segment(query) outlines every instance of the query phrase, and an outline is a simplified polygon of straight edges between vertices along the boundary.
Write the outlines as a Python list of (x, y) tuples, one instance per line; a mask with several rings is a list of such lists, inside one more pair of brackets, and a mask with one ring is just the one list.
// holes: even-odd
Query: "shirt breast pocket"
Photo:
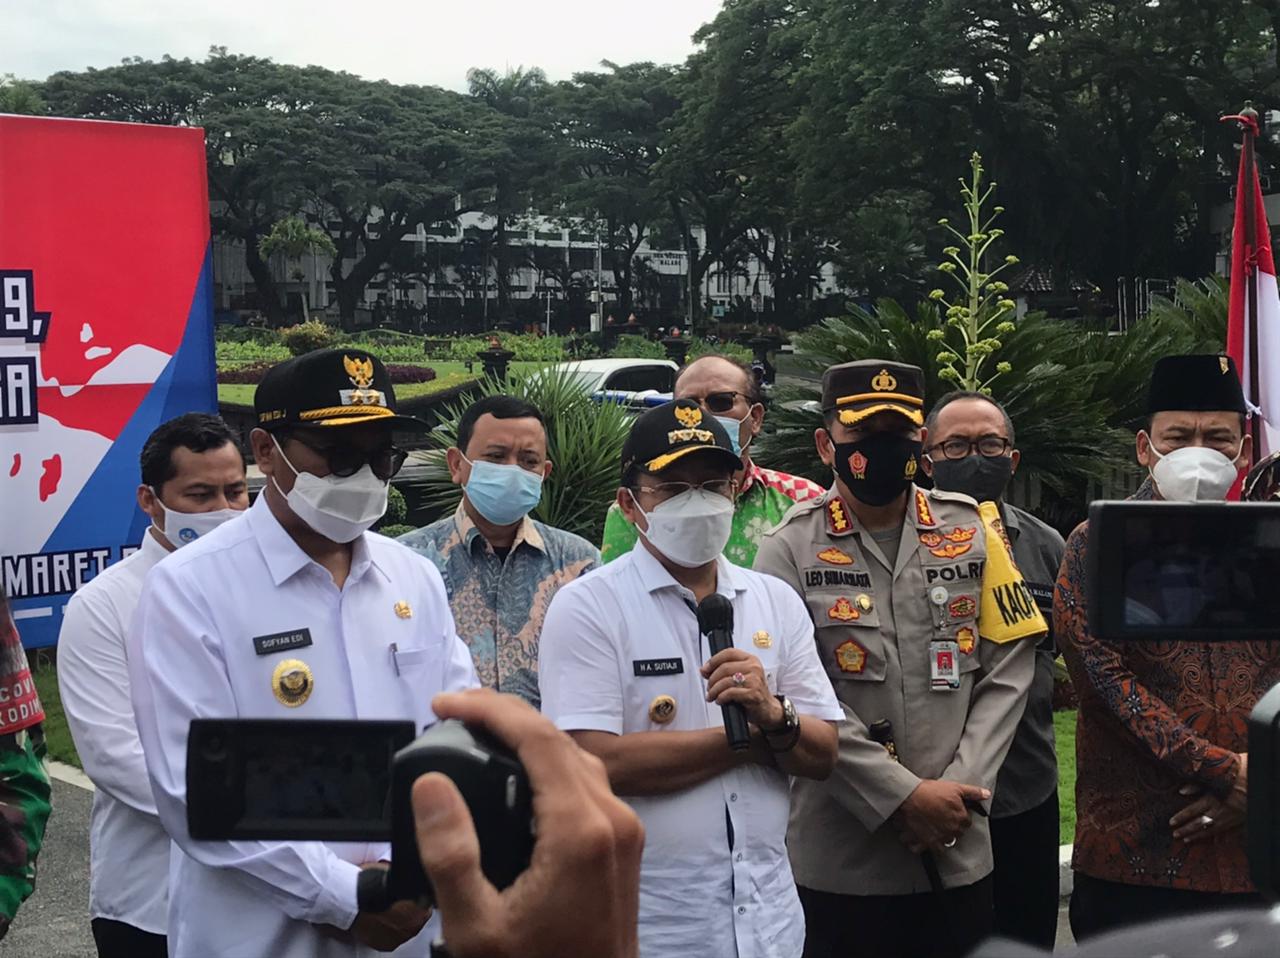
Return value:
[(397, 675), (401, 676), (421, 674), (433, 662), (439, 662), (440, 644), (431, 647), (403, 648), (396, 648), (392, 650), (393, 665)]
[(852, 600), (846, 597), (811, 595), (806, 601), (815, 624), (815, 633), (819, 654), (828, 675), (833, 681), (884, 681), (886, 674), (886, 645), (880, 630), (879, 610), (869, 596), (863, 594)]

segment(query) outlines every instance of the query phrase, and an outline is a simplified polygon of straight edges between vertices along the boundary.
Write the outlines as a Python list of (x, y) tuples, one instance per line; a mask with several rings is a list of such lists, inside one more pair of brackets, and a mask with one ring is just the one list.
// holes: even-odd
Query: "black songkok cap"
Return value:
[(1158, 360), (1153, 370), (1148, 397), (1148, 414), (1164, 411), (1227, 411), (1245, 414), (1247, 410), (1238, 373), (1234, 362), (1229, 356), (1217, 354), (1168, 356)]

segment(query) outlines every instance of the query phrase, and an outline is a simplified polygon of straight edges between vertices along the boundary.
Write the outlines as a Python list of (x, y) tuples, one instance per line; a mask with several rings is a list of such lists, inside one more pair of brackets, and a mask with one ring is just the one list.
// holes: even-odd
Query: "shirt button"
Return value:
[(740, 862), (743, 861), (743, 857), (744, 857), (742, 853), (738, 853), (736, 856), (736, 861)]
[(736, 793), (731, 793), (730, 797), (730, 801), (732, 802), (736, 802), (738, 797)]
[(745, 914), (746, 909), (745, 906), (739, 906), (737, 910), (739, 915)]

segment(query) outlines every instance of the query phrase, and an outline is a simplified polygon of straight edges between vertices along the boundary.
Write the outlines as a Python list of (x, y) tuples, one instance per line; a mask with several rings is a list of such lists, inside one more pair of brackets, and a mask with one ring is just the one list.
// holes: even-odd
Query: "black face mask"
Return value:
[(933, 476), (935, 484), (939, 489), (967, 494), (979, 502), (998, 500), (1003, 494), (1012, 475), (1013, 464), (1011, 456), (986, 457), (978, 453), (956, 460), (943, 458), (933, 459)]
[(872, 434), (853, 442), (837, 443), (831, 436), (834, 450), (834, 466), (836, 473), (854, 497), (870, 506), (886, 505), (902, 494), (916, 474), (921, 446), (920, 441), (901, 434), (882, 432)]

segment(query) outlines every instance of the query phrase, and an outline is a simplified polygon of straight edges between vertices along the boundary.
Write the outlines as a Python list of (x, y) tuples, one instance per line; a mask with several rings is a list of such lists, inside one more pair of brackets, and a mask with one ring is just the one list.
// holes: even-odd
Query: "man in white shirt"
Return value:
[[(647, 835), (641, 870), (639, 937), (642, 958), (693, 954), (703, 958), (796, 958), (804, 947), (804, 921), (785, 849), (791, 775), (823, 780), (834, 766), (841, 709), (817, 657), (812, 623), (799, 597), (781, 581), (732, 565), (722, 555), (733, 519), (734, 472), (741, 467), (726, 432), (692, 400), (677, 400), (638, 417), (624, 448), (619, 506), (640, 531), (640, 548), (562, 588), (549, 606), (538, 660), (544, 712), (605, 763), (612, 786), (640, 814)], [(714, 592), (728, 599), (734, 610), (733, 646), (711, 657), (698, 625), (696, 605)], [(749, 749), (729, 748), (721, 705), (741, 705), (751, 728)]]
[(130, 699), (125, 638), (147, 573), (159, 560), (248, 507), (245, 463), (232, 434), (220, 417), (193, 412), (163, 423), (148, 438), (140, 455), (141, 483), (137, 491), (137, 504), (152, 520), (139, 549), (83, 586), (68, 603), (59, 637), (57, 673), (62, 704), (85, 771), (96, 785), (90, 825), (90, 919), (99, 958), (166, 958), (165, 936), (170, 840), (156, 814)]
[(435, 720), (429, 704), (434, 694), (478, 685), (468, 650), (455, 633), (442, 580), (432, 564), (398, 543), (367, 531), (385, 511), (389, 481), (406, 458), (392, 443), (395, 432), (424, 426), (397, 414), (390, 378), (377, 358), (357, 349), (318, 350), (269, 369), (254, 394), (259, 427), (250, 436), (257, 465), (268, 481), (250, 510), (157, 566), (148, 576), (129, 638), (129, 664), (134, 706), (157, 811), (176, 848), (171, 873), (168, 937), (172, 958), (357, 958), (378, 950), (425, 958), (429, 943), (420, 933), (429, 913), (406, 901), (378, 914), (358, 910), (356, 889), (359, 871), (389, 858), (386, 844), (323, 842), (194, 842), (187, 833), (186, 746), (190, 720), (199, 717), (411, 720), (419, 729)]

